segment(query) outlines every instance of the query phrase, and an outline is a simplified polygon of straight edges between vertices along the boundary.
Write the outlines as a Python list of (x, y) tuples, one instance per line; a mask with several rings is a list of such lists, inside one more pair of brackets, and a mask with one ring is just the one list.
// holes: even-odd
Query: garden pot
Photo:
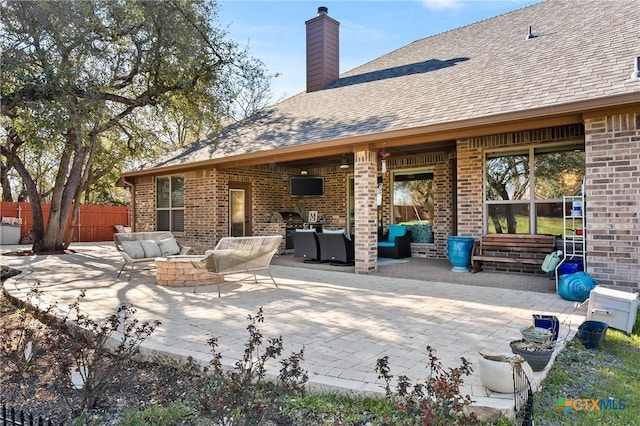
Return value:
[[(497, 361), (484, 358), (482, 355), (479, 359), (479, 375), (483, 386), (490, 390), (495, 392), (511, 394), (515, 392), (525, 390), (525, 381), (518, 381), (520, 387), (515, 390), (513, 366), (510, 362), (504, 361)], [(533, 375), (533, 371), (530, 365), (526, 362), (521, 362), (521, 366), (529, 381), (532, 381)], [(513, 354), (504, 354), (505, 357), (513, 357)]]
[(553, 353), (553, 348), (548, 348), (540, 349), (541, 345), (532, 344), (523, 339), (510, 342), (510, 346), (513, 353), (523, 357), (531, 367), (534, 372), (542, 371), (546, 367), (550, 360)]
[(608, 327), (606, 323), (598, 321), (586, 320), (578, 327), (578, 336), (583, 342), (588, 349), (598, 349), (600, 344), (604, 341)]
[(451, 271), (456, 272), (470, 272), (469, 267), (474, 241), (473, 237), (455, 236), (447, 237), (448, 256), (449, 260), (453, 267), (452, 267)]
[(559, 319), (555, 316), (549, 315), (535, 314), (533, 315), (534, 323), (535, 327), (543, 328), (551, 330), (552, 334), (552, 341), (556, 341), (558, 339), (559, 327)]

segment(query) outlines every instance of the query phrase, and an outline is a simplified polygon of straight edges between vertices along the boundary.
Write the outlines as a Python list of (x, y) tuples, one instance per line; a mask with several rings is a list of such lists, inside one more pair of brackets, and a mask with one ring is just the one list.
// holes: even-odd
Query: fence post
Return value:
[(77, 208), (77, 215), (78, 227), (78, 231), (77, 242), (80, 242), (81, 240), (81, 210), (79, 205)]

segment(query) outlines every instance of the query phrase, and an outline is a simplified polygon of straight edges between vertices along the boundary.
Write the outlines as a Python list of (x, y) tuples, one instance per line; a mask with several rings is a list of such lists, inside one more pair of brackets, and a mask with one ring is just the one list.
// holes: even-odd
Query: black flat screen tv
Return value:
[(307, 196), (324, 196), (324, 177), (300, 176), (290, 177), (290, 194), (292, 197)]

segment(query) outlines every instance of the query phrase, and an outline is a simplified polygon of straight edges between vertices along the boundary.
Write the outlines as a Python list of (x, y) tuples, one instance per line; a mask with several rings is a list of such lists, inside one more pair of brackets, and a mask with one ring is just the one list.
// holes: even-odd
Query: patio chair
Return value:
[(321, 253), (317, 236), (315, 229), (303, 230), (297, 229), (293, 234), (293, 238), (294, 258), (304, 258), (304, 262), (320, 262), (320, 253)]
[(389, 225), (388, 232), (382, 237), (378, 243), (378, 257), (397, 259), (411, 257), (411, 233), (405, 225)]
[(354, 264), (354, 246), (353, 242), (343, 229), (333, 231), (324, 229), (322, 233), (317, 234), (320, 250), (320, 260), (323, 262), (329, 262), (333, 265), (344, 266), (350, 266)]

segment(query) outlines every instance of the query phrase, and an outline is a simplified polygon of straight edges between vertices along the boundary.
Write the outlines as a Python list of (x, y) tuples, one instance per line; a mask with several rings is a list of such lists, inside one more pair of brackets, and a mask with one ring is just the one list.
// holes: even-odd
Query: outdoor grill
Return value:
[(296, 229), (304, 229), (304, 223), (302, 217), (297, 212), (289, 211), (280, 211), (278, 212), (274, 212), (272, 216), (272, 222), (279, 223), (284, 223), (286, 232), (285, 237), (286, 245), (285, 250), (293, 249), (293, 234)]

